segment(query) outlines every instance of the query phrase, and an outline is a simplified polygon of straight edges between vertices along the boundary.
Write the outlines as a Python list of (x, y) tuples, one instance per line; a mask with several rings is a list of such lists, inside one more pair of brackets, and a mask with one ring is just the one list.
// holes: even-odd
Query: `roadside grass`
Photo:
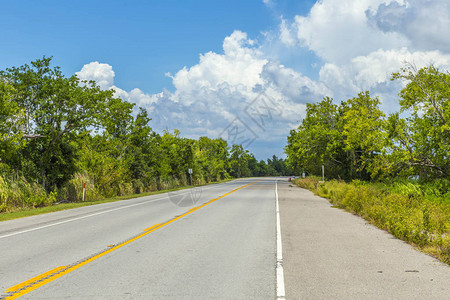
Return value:
[[(112, 197), (110, 198), (93, 201), (78, 202), (60, 203), (54, 203), (53, 205), (49, 206), (34, 208), (14, 208), (14, 210), (10, 212), (6, 212), (0, 213), (0, 222), (14, 219), (37, 215), (60, 211), (70, 209), (106, 203), (126, 200), (143, 197), (165, 193), (181, 190), (188, 189), (192, 186), (184, 186), (168, 189), (155, 191), (129, 195)], [(230, 179), (225, 179), (220, 181), (207, 183), (208, 184), (195, 185), (194, 187), (206, 186), (207, 185), (223, 183), (235, 180), (235, 177)]]
[(356, 180), (350, 183), (334, 180), (319, 183), (320, 178), (310, 177), (305, 179), (294, 180), (294, 184), (312, 191), (317, 195), (328, 199), (335, 207), (344, 209), (362, 217), (372, 224), (389, 232), (396, 237), (409, 243), (424, 252), (437, 258), (450, 265), (450, 204), (446, 194), (429, 194), (417, 191), (417, 185), (413, 187), (402, 183), (399, 189), (399, 183), (384, 184), (380, 183), (369, 183)]

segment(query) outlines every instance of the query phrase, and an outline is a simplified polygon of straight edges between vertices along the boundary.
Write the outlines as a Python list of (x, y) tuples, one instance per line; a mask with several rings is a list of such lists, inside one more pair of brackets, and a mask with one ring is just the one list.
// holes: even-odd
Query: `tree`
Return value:
[[(379, 107), (380, 103), (379, 98), (371, 98), (369, 92), (362, 92), (355, 97), (342, 102), (338, 107), (331, 98), (325, 97), (322, 101), (315, 104), (307, 104), (307, 115), (297, 130), (292, 130), (285, 150), (288, 155), (287, 166), (292, 168), (298, 175), (303, 168), (308, 174), (320, 175), (322, 165), (326, 167), (328, 177), (335, 178), (351, 179), (356, 178), (369, 180), (376, 171), (376, 160), (384, 149), (386, 134), (383, 130), (385, 122), (383, 113)], [(273, 161), (269, 161), (279, 173), (286, 172), (282, 170), (282, 165), (274, 156)]]
[(24, 111), (24, 135), (31, 139), (22, 155), (22, 159), (31, 160), (38, 170), (43, 187), (47, 189), (55, 185), (60, 186), (69, 179), (75, 168), (75, 149), (70, 145), (76, 134), (88, 130), (89, 127), (99, 125), (99, 120), (109, 103), (118, 101), (113, 97), (114, 91), (103, 91), (93, 82), (82, 82), (75, 76), (67, 78), (62, 74), (59, 67), (51, 68), (51, 58), (44, 58), (31, 62), (31, 66), (26, 64), (20, 67), (13, 67), (0, 72), (0, 76), (8, 81), (15, 90), (15, 100), (20, 109)]
[(359, 93), (357, 97), (352, 98), (341, 104), (341, 117), (345, 149), (348, 156), (350, 178), (357, 178), (369, 180), (375, 167), (376, 156), (380, 154), (385, 144), (386, 136), (385, 132), (382, 130), (385, 122), (384, 118), (385, 116), (379, 107), (380, 103), (379, 98), (370, 98), (369, 91)]
[(152, 129), (149, 125), (150, 119), (147, 111), (143, 108), (139, 108), (139, 112), (132, 123), (126, 144), (126, 150), (125, 152), (126, 162), (135, 191), (139, 193), (146, 187), (150, 186), (151, 176), (151, 169), (153, 161), (152, 156), (152, 152), (153, 148), (151, 143), (154, 133)]
[(23, 122), (23, 116), (22, 112), (17, 104), (14, 100), (14, 96), (15, 92), (14, 88), (0, 77), (0, 164), (4, 164), (10, 161), (19, 149), (24, 146), (23, 134), (20, 129)]
[(230, 153), (230, 172), (234, 178), (235, 177), (239, 178), (242, 176), (251, 176), (249, 168), (248, 169), (249, 151), (245, 149), (244, 149), (242, 145), (239, 145), (233, 144)]
[(194, 156), (195, 158), (195, 164), (194, 169), (198, 172), (195, 172), (194, 177), (205, 180), (208, 182), (223, 179), (229, 176), (227, 171), (228, 157), (227, 142), (222, 139), (211, 139), (207, 137), (200, 137), (195, 144)]
[(321, 166), (325, 165), (328, 171), (327, 174), (331, 177), (348, 177), (347, 155), (344, 149), (345, 148), (341, 116), (341, 112), (338, 107), (331, 98), (325, 97), (322, 101), (315, 104), (307, 104), (307, 114), (302, 123), (296, 130), (292, 130), (288, 139), (288, 143), (285, 149), (288, 156), (288, 164), (297, 174), (304, 168), (309, 174), (319, 175), (321, 171)]
[(401, 79), (406, 81), (408, 85), (400, 91), (400, 100), (401, 112), (408, 112), (409, 116), (404, 120), (400, 119), (398, 113), (389, 117), (389, 136), (394, 141), (391, 145), (392, 151), (391, 158), (398, 160), (397, 168), (407, 168), (410, 174), (419, 174), (423, 177), (448, 177), (450, 173), (450, 163), (448, 155), (450, 151), (450, 74), (441, 72), (432, 65), (418, 70), (412, 65), (408, 65), (399, 72), (394, 73), (392, 79)]

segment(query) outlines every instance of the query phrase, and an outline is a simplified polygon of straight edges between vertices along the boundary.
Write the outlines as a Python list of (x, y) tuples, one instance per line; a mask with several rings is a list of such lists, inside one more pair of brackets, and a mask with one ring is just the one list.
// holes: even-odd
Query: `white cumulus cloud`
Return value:
[(141, 90), (137, 88), (135, 88), (128, 92), (114, 85), (114, 81), (115, 73), (112, 66), (108, 64), (95, 61), (84, 65), (80, 71), (75, 74), (82, 80), (93, 80), (98, 84), (100, 88), (105, 90), (110, 89), (114, 90), (116, 96), (133, 103), (135, 103), (139, 106), (147, 106), (157, 101), (160, 96), (162, 95), (158, 94), (154, 95), (146, 94)]
[[(302, 74), (266, 58), (255, 41), (248, 38), (246, 33), (239, 31), (234, 31), (231, 35), (226, 37), (223, 42), (223, 53), (209, 52), (200, 56), (199, 63), (190, 67), (185, 67), (172, 76), (175, 92), (167, 93), (152, 105), (155, 114), (153, 118), (163, 128), (182, 128), (185, 133), (194, 135), (208, 134), (212, 137), (220, 136), (225, 128), (238, 117), (262, 139), (267, 140), (285, 138), (291, 128), (295, 127), (305, 110), (305, 103), (324, 96), (330, 93), (324, 84), (315, 82)], [(267, 103), (271, 101), (273, 117), (269, 128), (267, 119), (263, 127), (255, 123), (245, 112), (261, 104), (253, 101), (262, 93), (270, 99)]]
[(397, 48), (409, 44), (408, 40), (401, 34), (394, 32), (385, 32), (370, 25), (367, 18), (366, 11), (372, 7), (376, 7), (385, 1), (383, 0), (361, 0), (357, 1), (341, 0), (325, 0), (316, 2), (307, 16), (295, 16), (296, 35), (301, 44), (313, 51), (320, 57), (325, 60), (341, 64), (347, 62), (353, 58), (359, 56), (381, 49), (388, 49)]
[[(295, 45), (299, 50), (307, 48), (321, 59), (318, 80), (328, 87), (339, 101), (355, 96), (360, 91), (368, 90), (384, 99), (384, 107), (390, 112), (399, 107), (395, 97), (402, 85), (390, 82), (391, 75), (407, 63), (415, 64), (418, 68), (432, 64), (446, 71), (450, 66), (450, 41), (447, 37), (450, 26), (450, 3), (446, 0), (322, 0), (315, 3), (307, 15), (298, 15), (291, 21), (282, 19), (280, 26), (279, 40), (289, 47)], [(297, 40), (291, 41), (292, 35)]]
[(405, 48), (397, 50), (378, 50), (368, 54), (369, 55), (355, 57), (347, 64), (338, 66), (332, 63), (326, 63), (321, 69), (319, 73), (321, 81), (328, 87), (341, 99), (346, 99), (355, 96), (359, 91), (369, 90), (381, 97), (383, 101), (383, 107), (386, 112), (393, 112), (398, 108), (397, 99), (397, 93), (402, 88), (402, 83), (397, 81), (391, 82), (392, 73), (399, 71), (406, 64), (412, 64), (418, 68), (433, 65), (442, 70), (450, 70), (450, 55), (441, 53), (440, 51), (418, 51), (412, 52)]
[(103, 89), (108, 89), (112, 87), (114, 83), (115, 72), (113, 70), (112, 66), (108, 64), (100, 63), (96, 61), (85, 65), (82, 68), (79, 72), (76, 72), (76, 75), (82, 80), (93, 80)]
[(393, 1), (389, 3), (382, 3), (377, 7), (367, 10), (366, 14), (370, 22), (385, 32), (398, 32), (404, 35), (410, 40), (413, 47), (419, 50), (434, 50), (438, 49), (448, 53), (450, 52), (450, 39), (448, 38), (450, 25), (450, 2), (447, 0), (409, 0), (399, 2)]

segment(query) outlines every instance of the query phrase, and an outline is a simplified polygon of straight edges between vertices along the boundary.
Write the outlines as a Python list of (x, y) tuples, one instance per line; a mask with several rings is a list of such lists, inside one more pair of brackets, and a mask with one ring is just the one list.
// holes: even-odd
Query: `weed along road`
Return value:
[(285, 178), (247, 178), (199, 188), (102, 204), (4, 222), (0, 222), (0, 286), (2, 299), (194, 299), (443, 299), (450, 298), (450, 268), (349, 213), (331, 207), (327, 201), (290, 184)]

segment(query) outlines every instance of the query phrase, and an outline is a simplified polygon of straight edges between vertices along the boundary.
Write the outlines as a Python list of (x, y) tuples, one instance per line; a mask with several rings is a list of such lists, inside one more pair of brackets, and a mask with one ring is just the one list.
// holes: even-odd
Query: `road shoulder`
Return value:
[(436, 299), (448, 299), (450, 294), (450, 267), (427, 255), (417, 251), (409, 245), (395, 238), (390, 234), (371, 225), (359, 217), (333, 207), (326, 199), (316, 196), (310, 191), (293, 186), (286, 181), (279, 181), (278, 187), (283, 247), (283, 261), (287, 299), (369, 299), (415, 299), (419, 298)]

